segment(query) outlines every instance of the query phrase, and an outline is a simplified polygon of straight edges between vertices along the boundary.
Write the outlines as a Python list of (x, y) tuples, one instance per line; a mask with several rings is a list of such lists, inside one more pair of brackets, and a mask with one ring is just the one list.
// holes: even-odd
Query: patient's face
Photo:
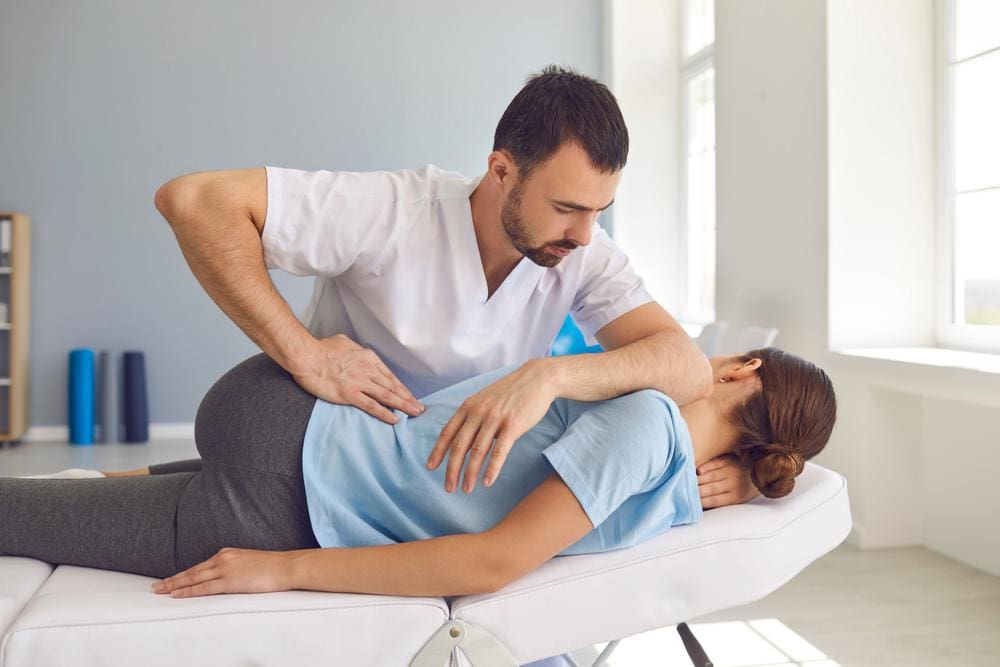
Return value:
[[(574, 142), (567, 142), (545, 163), (537, 167), (526, 182), (519, 180), (509, 192), (501, 211), (501, 222), (513, 246), (522, 254), (538, 265), (548, 267), (557, 265), (563, 258), (551, 249), (571, 250), (590, 243), (592, 227), (600, 215), (600, 210), (612, 202), (622, 173), (602, 173), (592, 166), (584, 149)], [(576, 210), (564, 204), (575, 204), (592, 210)]]

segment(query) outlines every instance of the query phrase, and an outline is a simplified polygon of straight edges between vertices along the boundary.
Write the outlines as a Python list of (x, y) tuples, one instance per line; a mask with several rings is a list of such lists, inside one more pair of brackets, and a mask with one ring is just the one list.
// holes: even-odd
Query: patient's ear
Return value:
[(723, 375), (723, 379), (727, 381), (744, 379), (756, 373), (757, 369), (762, 366), (762, 360), (756, 357), (744, 362), (738, 361), (727, 370)]

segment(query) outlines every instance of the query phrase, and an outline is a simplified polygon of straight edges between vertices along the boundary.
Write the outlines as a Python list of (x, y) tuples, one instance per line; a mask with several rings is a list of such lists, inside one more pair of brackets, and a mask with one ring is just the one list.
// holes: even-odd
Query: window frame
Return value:
[[(936, 243), (935, 292), (935, 343), (940, 347), (992, 353), (1000, 353), (1000, 325), (958, 324), (954, 322), (957, 295), (955, 251), (955, 148), (953, 126), (953, 111), (955, 89), (952, 56), (955, 49), (955, 22), (956, 0), (935, 0), (935, 52), (934, 57), (935, 79), (935, 140), (937, 157), (935, 167), (936, 207), (935, 239)], [(966, 57), (957, 62), (963, 63), (993, 52), (995, 47)]]
[[(679, 64), (678, 81), (679, 124), (678, 154), (679, 165), (678, 174), (678, 203), (680, 226), (681, 289), (680, 300), (681, 306), (679, 317), (688, 323), (702, 325), (715, 321), (714, 297), (712, 312), (701, 309), (696, 310), (689, 300), (690, 285), (689, 281), (691, 228), (688, 213), (687, 191), (689, 178), (687, 153), (689, 117), (689, 95), (688, 91), (689, 83), (696, 77), (709, 69), (714, 69), (714, 49), (715, 39), (713, 30), (713, 41), (689, 56), (684, 56), (685, 32), (684, 0), (677, 1), (678, 21), (677, 55)], [(716, 230), (716, 220), (712, 220), (712, 228)], [(716, 151), (717, 139), (712, 150)], [(714, 78), (713, 80), (713, 100), (714, 98)], [(713, 281), (713, 293), (715, 289), (715, 281)], [(713, 117), (713, 135), (715, 121)]]

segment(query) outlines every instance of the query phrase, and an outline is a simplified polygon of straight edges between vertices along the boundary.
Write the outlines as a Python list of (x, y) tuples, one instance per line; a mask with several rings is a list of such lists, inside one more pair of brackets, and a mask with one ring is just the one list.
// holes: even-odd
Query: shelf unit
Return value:
[(29, 401), (30, 375), (29, 371), (30, 309), (30, 217), (24, 214), (15, 212), (0, 212), (0, 220), (11, 220), (11, 252), (7, 259), (8, 263), (0, 266), (0, 301), (8, 304), (8, 321), (0, 321), (0, 442), (14, 441), (22, 437), (29, 426)]

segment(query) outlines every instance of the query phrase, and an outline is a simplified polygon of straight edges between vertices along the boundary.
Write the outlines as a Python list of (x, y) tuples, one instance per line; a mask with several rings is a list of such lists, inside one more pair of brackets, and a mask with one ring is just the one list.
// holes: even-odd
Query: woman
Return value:
[(415, 418), (395, 410), (400, 422), (391, 426), (353, 407), (327, 403), (304, 392), (287, 372), (262, 353), (247, 359), (226, 373), (205, 395), (196, 415), (195, 438), (202, 459), (150, 467), (152, 475), (89, 479), (0, 479), (0, 553), (160, 577), (153, 590), (181, 597), (220, 593), (276, 591), (294, 589), (425, 596), (454, 596), (495, 591), (555, 556), (626, 548), (702, 516), (695, 466), (725, 453), (749, 470), (755, 485), (768, 498), (789, 494), (806, 461), (825, 447), (835, 420), (835, 396), (828, 376), (810, 362), (769, 347), (738, 357), (712, 357), (716, 386), (710, 397), (680, 408), (662, 392), (649, 389), (594, 403), (557, 398), (539, 423), (516, 442), (495, 482), (468, 495), (443, 490), (444, 466), (430, 472), (423, 465), (441, 429), (465, 399), (516, 368), (508, 365), (421, 398), (427, 410)]

